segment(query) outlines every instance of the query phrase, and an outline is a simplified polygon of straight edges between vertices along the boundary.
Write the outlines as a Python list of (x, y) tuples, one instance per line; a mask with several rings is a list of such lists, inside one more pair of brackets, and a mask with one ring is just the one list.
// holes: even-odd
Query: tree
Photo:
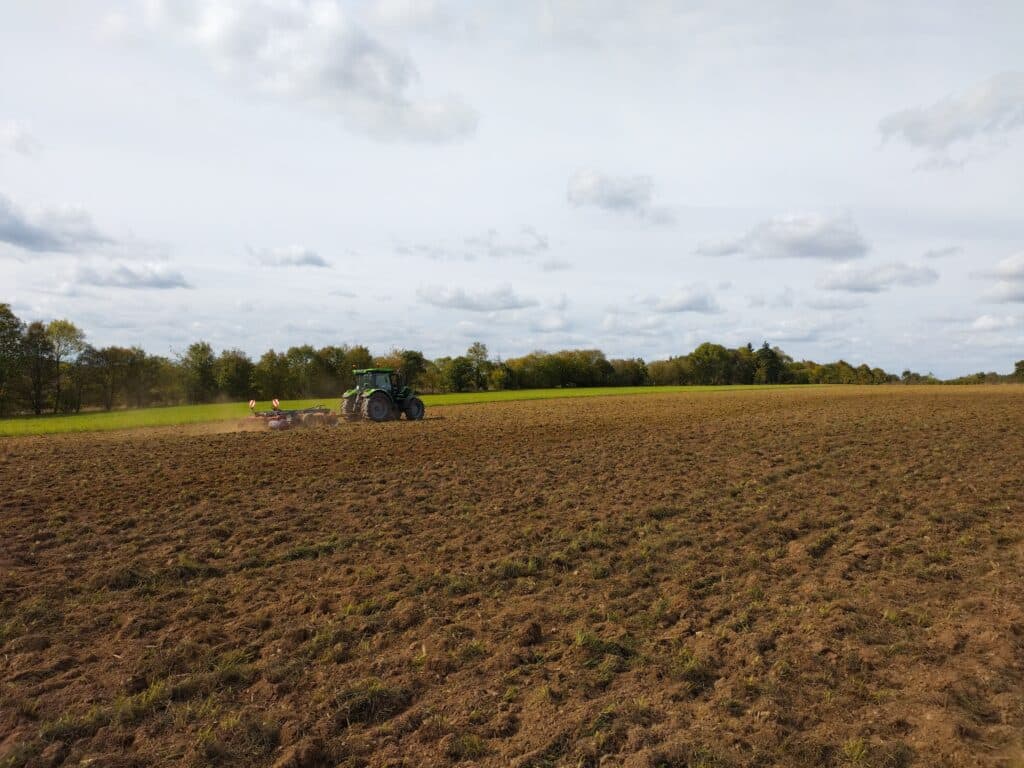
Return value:
[(289, 348), (285, 354), (288, 365), (288, 383), (284, 395), (290, 397), (309, 397), (313, 395), (315, 382), (317, 377), (317, 355), (315, 350), (310, 344)]
[(775, 384), (781, 383), (785, 370), (780, 354), (765, 341), (756, 353), (756, 370), (755, 379), (758, 383)]
[(1021, 381), (1024, 381), (1024, 360), (1020, 360), (1015, 363), (1015, 367), (1013, 377)]
[(400, 367), (407, 383), (411, 386), (415, 384), (426, 369), (426, 360), (422, 352), (415, 350), (402, 350), (398, 352), (401, 362)]
[(688, 356), (691, 362), (694, 376), (693, 384), (706, 385), (728, 384), (732, 357), (728, 350), (721, 345), (705, 342), (699, 346)]
[(55, 368), (54, 350), (45, 325), (41, 322), (37, 321), (30, 324), (25, 333), (23, 346), (28, 388), (27, 394), (30, 407), (35, 415), (40, 415), (46, 405), (48, 392), (54, 380), (53, 372)]
[(614, 359), (610, 361), (614, 372), (612, 384), (618, 386), (641, 386), (649, 383), (648, 367), (640, 357), (635, 359)]
[(730, 378), (730, 384), (752, 384), (756, 380), (758, 365), (758, 357), (749, 341), (748, 344), (733, 351), (732, 368)]
[(252, 377), (254, 366), (252, 361), (242, 350), (223, 350), (214, 363), (213, 374), (216, 387), (218, 392), (233, 400), (249, 399), (252, 391)]
[(367, 347), (360, 345), (356, 345), (348, 350), (346, 357), (344, 370), (340, 372), (342, 377), (341, 382), (341, 388), (346, 391), (354, 386), (355, 379), (352, 372), (356, 369), (362, 369), (373, 367), (373, 358)]
[(184, 355), (180, 357), (179, 362), (184, 378), (185, 392), (188, 401), (192, 403), (208, 402), (216, 391), (215, 368), (215, 357), (210, 343), (200, 341), (190, 345)]
[(425, 370), (419, 375), (418, 386), (421, 392), (435, 393), (444, 391), (445, 385), (443, 370), (445, 359), (431, 361), (426, 361)]
[(54, 361), (55, 379), (54, 412), (65, 407), (62, 396), (62, 380), (66, 373), (62, 366), (66, 363), (74, 362), (85, 346), (85, 334), (67, 319), (51, 321), (46, 327), (46, 333), (50, 341)]
[(512, 375), (511, 368), (504, 362), (493, 363), (488, 378), (487, 389), (495, 391), (507, 389), (511, 380)]
[(476, 371), (473, 361), (465, 356), (459, 356), (448, 361), (443, 370), (443, 379), (446, 390), (456, 392), (470, 391), (475, 383)]
[(471, 380), (474, 386), (477, 390), (486, 390), (488, 377), (491, 366), (488, 355), (488, 349), (482, 342), (476, 341), (467, 350), (465, 357), (470, 363), (472, 370)]
[[(133, 347), (128, 350), (125, 362), (124, 387), (127, 404), (136, 407), (143, 407), (152, 403), (157, 392), (161, 388), (161, 384), (171, 373), (167, 370), (171, 362), (163, 358), (149, 356), (140, 347)], [(181, 365), (172, 369), (179, 375), (177, 385), (182, 386)]]
[(288, 380), (288, 361), (284, 354), (280, 354), (271, 349), (263, 354), (254, 367), (253, 376), (253, 382), (259, 395), (265, 399), (284, 396)]
[(5, 303), (0, 303), (0, 418), (6, 414), (13, 391), (22, 371), (23, 365), (23, 336), (25, 332), (25, 325), (11, 310), (10, 306)]
[(112, 410), (116, 398), (124, 388), (128, 362), (132, 350), (115, 347), (110, 347), (98, 350), (88, 345), (79, 357), (80, 366), (83, 370), (87, 389), (91, 391), (93, 399), (106, 411)]

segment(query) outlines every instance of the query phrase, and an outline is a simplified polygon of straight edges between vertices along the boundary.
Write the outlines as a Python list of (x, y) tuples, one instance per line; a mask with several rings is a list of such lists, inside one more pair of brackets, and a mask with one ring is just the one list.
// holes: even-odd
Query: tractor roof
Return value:
[(380, 373), (387, 373), (389, 374), (394, 372), (394, 369), (390, 368), (366, 368), (364, 369), (353, 369), (353, 374)]

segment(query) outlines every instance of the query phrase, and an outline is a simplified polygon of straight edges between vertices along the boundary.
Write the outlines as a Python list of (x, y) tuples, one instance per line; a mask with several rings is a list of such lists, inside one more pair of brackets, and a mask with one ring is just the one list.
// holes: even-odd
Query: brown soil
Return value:
[(187, 430), (17, 439), (0, 443), (0, 765), (553, 766), (1020, 766), (1024, 757), (1024, 387), (965, 388), (842, 388), (562, 400), (436, 409), (421, 423), (343, 424), (336, 428), (280, 433), (191, 434)]

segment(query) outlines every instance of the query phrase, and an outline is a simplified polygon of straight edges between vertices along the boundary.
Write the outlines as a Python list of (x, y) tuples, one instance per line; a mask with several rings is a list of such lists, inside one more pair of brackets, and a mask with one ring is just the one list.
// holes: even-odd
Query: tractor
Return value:
[(425, 407), (421, 399), (416, 396), (414, 390), (406, 384), (400, 371), (389, 368), (370, 368), (368, 369), (354, 369), (355, 387), (344, 393), (341, 408), (342, 416), (349, 420), (368, 419), (377, 422), (398, 419), (403, 413), (408, 420), (419, 420), (424, 418)]

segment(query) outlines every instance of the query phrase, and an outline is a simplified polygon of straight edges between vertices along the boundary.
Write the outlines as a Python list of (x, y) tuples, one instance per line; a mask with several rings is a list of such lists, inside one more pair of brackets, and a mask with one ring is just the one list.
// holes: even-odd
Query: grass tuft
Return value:
[(370, 678), (341, 692), (336, 699), (337, 709), (336, 718), (347, 725), (354, 723), (380, 723), (405, 710), (412, 703), (412, 694), (408, 689), (398, 686), (390, 686), (375, 678)]

